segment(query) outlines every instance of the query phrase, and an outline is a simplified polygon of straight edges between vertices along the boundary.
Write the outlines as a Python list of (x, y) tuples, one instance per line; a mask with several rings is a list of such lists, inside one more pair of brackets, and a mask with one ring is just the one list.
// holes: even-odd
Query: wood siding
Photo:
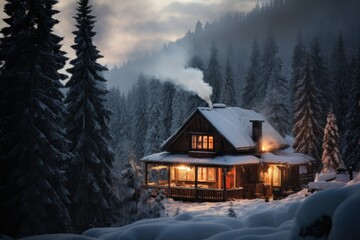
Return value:
[[(196, 157), (207, 157), (217, 155), (232, 154), (236, 154), (237, 152), (228, 142), (228, 141), (218, 134), (214, 128), (197, 112), (189, 121), (185, 126), (183, 131), (181, 132), (179, 136), (176, 136), (172, 143), (167, 146), (164, 150), (174, 153), (188, 153), (192, 154)], [(214, 138), (214, 148), (210, 153), (206, 154), (207, 150), (201, 151), (205, 153), (203, 154), (199, 153), (199, 150), (197, 154), (195, 150), (191, 149), (191, 134), (203, 134), (212, 135)]]

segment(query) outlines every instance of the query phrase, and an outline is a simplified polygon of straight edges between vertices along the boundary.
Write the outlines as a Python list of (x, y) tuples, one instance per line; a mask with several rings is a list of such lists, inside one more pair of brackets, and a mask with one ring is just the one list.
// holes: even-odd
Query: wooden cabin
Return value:
[(280, 197), (302, 188), (305, 184), (313, 179), (312, 158), (306, 155), (292, 152), (287, 150), (288, 146), (285, 140), (265, 119), (262, 115), (254, 111), (235, 107), (227, 107), (223, 104), (214, 104), (213, 108), (205, 107), (200, 107), (193, 111), (178, 130), (170, 138), (165, 141), (161, 147), (162, 152), (150, 155), (143, 158), (145, 173), (145, 187), (155, 190), (163, 189), (168, 197), (181, 200), (200, 201), (225, 201), (233, 199), (268, 197)]

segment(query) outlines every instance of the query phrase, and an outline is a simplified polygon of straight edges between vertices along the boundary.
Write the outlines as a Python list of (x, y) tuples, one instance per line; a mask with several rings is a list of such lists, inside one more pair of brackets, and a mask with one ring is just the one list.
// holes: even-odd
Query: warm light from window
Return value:
[(183, 165), (176, 167), (180, 170), (185, 171), (191, 171), (191, 168), (187, 166), (181, 166)]
[(191, 140), (192, 141), (191, 145), (192, 149), (196, 149), (211, 150), (214, 148), (214, 143), (213, 136), (205, 135), (192, 135)]

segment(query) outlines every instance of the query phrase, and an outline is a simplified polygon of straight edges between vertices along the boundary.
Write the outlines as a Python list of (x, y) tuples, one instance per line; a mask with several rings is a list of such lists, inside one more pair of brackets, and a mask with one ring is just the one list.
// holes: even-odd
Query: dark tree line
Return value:
[[(76, 15), (75, 43), (72, 47), (76, 52), (76, 58), (69, 63), (73, 66), (67, 71), (72, 75), (66, 85), (67, 90), (66, 99), (62, 92), (62, 81), (67, 77), (58, 71), (64, 67), (66, 59), (65, 54), (61, 49), (62, 38), (53, 33), (53, 26), (59, 22), (52, 17), (58, 12), (52, 8), (58, 2), (54, 0), (8, 0), (3, 9), (8, 16), (5, 20), (7, 26), (0, 31), (3, 35), (0, 42), (0, 177), (0, 232), (15, 238), (40, 234), (66, 232), (81, 232), (89, 228), (110, 226), (116, 223), (124, 223), (123, 219), (139, 219), (139, 217), (150, 217), (159, 216), (163, 210), (161, 202), (150, 201), (150, 195), (135, 186), (124, 186), (121, 190), (113, 173), (114, 154), (111, 148), (112, 143), (109, 125), (110, 111), (104, 106), (108, 92), (102, 73), (107, 69), (96, 61), (102, 57), (93, 42), (95, 17), (91, 15), (91, 7), (88, 0), (79, 0)], [(139, 207), (132, 216), (124, 216), (122, 209), (128, 207), (128, 203), (118, 196), (123, 191), (136, 192), (135, 204)], [(124, 102), (116, 101), (116, 116), (120, 122), (125, 118)], [(136, 165), (132, 163), (129, 156), (128, 172), (132, 172), (132, 179), (142, 181)]]

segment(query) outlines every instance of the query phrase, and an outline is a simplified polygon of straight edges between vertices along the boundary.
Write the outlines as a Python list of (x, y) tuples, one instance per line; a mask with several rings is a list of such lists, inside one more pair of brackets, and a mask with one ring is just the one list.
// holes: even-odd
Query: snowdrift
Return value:
[[(360, 223), (358, 219), (360, 215), (360, 183), (350, 182), (347, 186), (336, 189), (323, 190), (301, 199), (290, 197), (274, 207), (266, 208), (259, 207), (246, 215), (233, 218), (223, 216), (205, 215), (196, 215), (186, 212), (173, 217), (142, 220), (129, 225), (117, 228), (95, 228), (87, 230), (81, 235), (60, 234), (36, 236), (25, 239), (75, 239), (134, 240), (150, 240), (154, 239), (161, 240), (186, 240), (209, 239), (213, 240), (234, 239), (301, 239), (327, 239), (331, 240), (344, 239), (359, 239), (360, 233)], [(233, 202), (233, 209), (237, 209), (239, 201)]]

